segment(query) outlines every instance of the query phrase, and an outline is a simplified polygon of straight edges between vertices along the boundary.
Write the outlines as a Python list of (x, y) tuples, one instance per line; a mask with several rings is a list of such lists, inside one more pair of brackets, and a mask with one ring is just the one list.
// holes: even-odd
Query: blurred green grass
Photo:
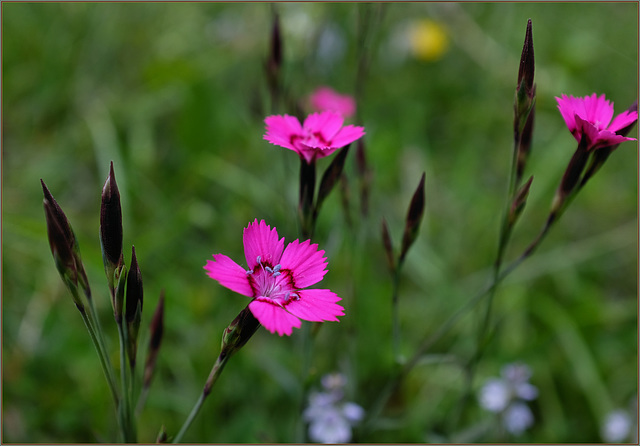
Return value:
[[(420, 237), (408, 257), (401, 284), (402, 352), (407, 355), (486, 283), (494, 254), (509, 165), (513, 93), (527, 18), (532, 18), (536, 60), (537, 120), (528, 172), (535, 177), (528, 206), (514, 235), (510, 256), (516, 256), (538, 232), (575, 143), (556, 109), (554, 95), (605, 93), (620, 112), (637, 97), (638, 7), (636, 3), (306, 4), (142, 3), (3, 3), (2, 277), (3, 315), (3, 442), (106, 442), (115, 440), (116, 422), (108, 391), (85, 330), (55, 270), (47, 244), (39, 179), (43, 178), (73, 225), (116, 363), (117, 347), (97, 235), (101, 188), (113, 159), (123, 201), (125, 260), (130, 262), (130, 245), (134, 244), (145, 282), (145, 327), (162, 289), (166, 290), (166, 333), (155, 382), (139, 427), (141, 441), (153, 441), (161, 425), (176, 433), (200, 391), (218, 351), (221, 331), (248, 302), (207, 278), (201, 268), (214, 252), (242, 260), (241, 229), (255, 218), (264, 218), (289, 240), (296, 239), (297, 160), (293, 154), (264, 142), (262, 120), (269, 110), (263, 69), (268, 51), (272, 7), (281, 14), (284, 45), (284, 80), (292, 96), (301, 98), (322, 84), (353, 95), (358, 79), (359, 29), (370, 26), (365, 52), (369, 63), (358, 108), (366, 129), (367, 154), (374, 175), (370, 215), (348, 230), (336, 191), (322, 207), (316, 238), (329, 257), (329, 272), (322, 284), (341, 295), (347, 312), (341, 323), (324, 325), (315, 343), (311, 380), (338, 369), (349, 374), (349, 396), (367, 409), (391, 374), (390, 282), (379, 236), (380, 218), (388, 219), (396, 245), (400, 240), (406, 208), (421, 173), (426, 170), (427, 209)], [(540, 395), (533, 405), (537, 423), (518, 442), (597, 442), (605, 410), (625, 406), (637, 393), (637, 144), (625, 143), (583, 191), (531, 261), (523, 265), (499, 290), (495, 302), (496, 333), (475, 380), (478, 386), (507, 362), (522, 360), (532, 367)], [(261, 330), (230, 364), (184, 441), (198, 442), (292, 442), (298, 408), (301, 337), (279, 338)], [(458, 363), (471, 355), (480, 311), (467, 315), (429, 352), (455, 359), (419, 365), (390, 402), (376, 431), (354, 438), (363, 442), (424, 442), (457, 433), (443, 431), (463, 389), (464, 377)], [(405, 28), (421, 17), (443, 24), (452, 44), (438, 61), (419, 61), (393, 44)], [(358, 217), (354, 159), (347, 160), (353, 216)], [(469, 412), (459, 431), (489, 417), (478, 408)], [(504, 441), (490, 433), (468, 441)]]

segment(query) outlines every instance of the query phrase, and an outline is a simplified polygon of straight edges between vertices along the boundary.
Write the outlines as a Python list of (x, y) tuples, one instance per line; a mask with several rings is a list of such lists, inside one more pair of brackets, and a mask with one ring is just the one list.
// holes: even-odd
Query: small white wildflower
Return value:
[(351, 440), (351, 426), (348, 420), (344, 418), (340, 412), (331, 407), (324, 411), (310, 423), (309, 430), (309, 436), (312, 441), (325, 444), (346, 443)]
[(487, 410), (493, 412), (500, 412), (504, 410), (510, 401), (510, 392), (507, 384), (502, 380), (494, 378), (488, 380), (482, 388), (480, 392), (479, 398), (481, 406)]
[(344, 417), (352, 423), (356, 423), (360, 421), (364, 418), (364, 413), (365, 415), (364, 409), (360, 406), (352, 402), (345, 402), (342, 407), (342, 413)]
[(538, 388), (528, 382), (532, 375), (530, 368), (524, 363), (513, 363), (503, 367), (501, 371), (501, 378), (490, 378), (480, 390), (478, 397), (480, 406), (491, 412), (500, 414), (502, 423), (506, 430), (517, 436), (533, 425), (534, 419), (533, 414), (525, 402), (536, 399), (538, 395)]
[(601, 430), (601, 435), (604, 441), (610, 443), (615, 443), (622, 442), (628, 439), (632, 425), (631, 417), (626, 411), (619, 409), (611, 412), (607, 416)]
[(321, 382), (326, 392), (312, 392), (309, 397), (309, 405), (305, 410), (303, 414), (304, 419), (309, 423), (309, 438), (314, 442), (329, 444), (334, 443), (348, 443), (352, 437), (352, 427), (364, 418), (364, 409), (355, 403), (342, 401), (344, 394), (343, 388), (346, 384), (346, 378), (340, 374), (330, 374), (323, 377)]
[(503, 423), (506, 429), (511, 433), (515, 435), (519, 435), (533, 425), (534, 418), (532, 412), (526, 404), (521, 402), (515, 402), (509, 406), (503, 415)]

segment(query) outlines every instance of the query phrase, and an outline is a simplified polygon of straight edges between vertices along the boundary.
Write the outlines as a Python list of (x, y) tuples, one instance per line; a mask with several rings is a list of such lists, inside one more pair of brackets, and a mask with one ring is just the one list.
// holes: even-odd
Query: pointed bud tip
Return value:
[(162, 339), (163, 333), (164, 303), (165, 299), (165, 293), (162, 289), (159, 300), (150, 325), (151, 336), (150, 339), (150, 349), (155, 349), (156, 351), (159, 347)]
[(535, 63), (532, 30), (532, 23), (531, 19), (528, 19), (525, 37), (518, 74), (517, 88), (520, 89), (524, 86), (527, 94), (530, 98), (534, 95), (533, 85), (535, 69)]
[(393, 245), (386, 220), (383, 216), (381, 225), (382, 229), (382, 239), (388, 266), (392, 273), (395, 269), (395, 261), (393, 251)]
[(100, 233), (105, 266), (111, 268), (120, 263), (122, 259), (122, 241), (123, 237), (122, 220), (122, 212), (120, 200), (120, 196), (115, 178), (113, 166), (113, 161), (110, 164), (110, 171), (103, 188), (100, 216)]
[(47, 197), (51, 195), (49, 190), (48, 189), (48, 188), (44, 182), (43, 179), (40, 179), (41, 184), (45, 197)]
[(47, 203), (55, 208), (57, 214), (58, 213), (62, 213), (62, 211), (57, 203), (57, 202), (46, 185), (42, 179), (40, 179), (43, 192), (44, 196), (44, 202)]
[(412, 198), (407, 214), (400, 255), (399, 259), (399, 263), (402, 263), (410, 246), (411, 246), (416, 239), (419, 231), (420, 224), (424, 215), (425, 201), (425, 193), (424, 189), (426, 173), (423, 172), (418, 186)]
[(143, 301), (143, 283), (140, 269), (137, 260), (134, 247), (132, 247), (132, 259), (129, 271), (128, 270), (125, 309), (125, 319), (129, 322), (135, 321), (139, 306), (142, 311)]

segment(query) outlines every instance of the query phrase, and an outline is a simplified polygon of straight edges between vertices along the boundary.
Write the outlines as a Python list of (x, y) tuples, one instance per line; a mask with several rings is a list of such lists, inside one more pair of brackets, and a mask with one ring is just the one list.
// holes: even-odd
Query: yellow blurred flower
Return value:
[(418, 59), (426, 61), (434, 61), (439, 60), (448, 49), (449, 45), (449, 38), (445, 28), (440, 24), (434, 21), (427, 19), (422, 19), (411, 24), (409, 28), (409, 41), (411, 53)]

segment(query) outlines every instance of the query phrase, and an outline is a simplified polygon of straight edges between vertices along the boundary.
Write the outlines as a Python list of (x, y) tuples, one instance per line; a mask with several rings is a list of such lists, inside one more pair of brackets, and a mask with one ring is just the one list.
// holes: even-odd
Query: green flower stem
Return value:
[(401, 363), (400, 352), (400, 333), (398, 300), (400, 276), (400, 272), (402, 263), (398, 262), (396, 267), (392, 273), (392, 331), (393, 353), (394, 358), (397, 363)]
[(94, 331), (97, 344), (96, 349), (99, 349), (99, 354), (102, 364), (104, 361), (103, 370), (113, 394), (116, 409), (118, 407), (120, 398), (118, 394), (114, 369), (109, 356), (101, 327), (93, 299), (92, 300), (90, 292), (85, 290), (85, 294), (88, 302), (89, 302), (89, 310), (88, 317)]
[(135, 423), (131, 406), (131, 396), (129, 380), (128, 364), (126, 355), (127, 339), (127, 334), (122, 322), (122, 321), (117, 323), (120, 342), (120, 358), (121, 380), (121, 387), (123, 391), (123, 399), (119, 413), (122, 421), (124, 443), (133, 443), (137, 442), (136, 435)]
[[(119, 406), (120, 398), (118, 394), (117, 387), (112, 366), (96, 335), (94, 326), (84, 307), (78, 307), (93, 344), (98, 354), (99, 359), (113, 398), (116, 408)], [(75, 295), (78, 292), (72, 291)]]
[[(501, 222), (498, 246), (496, 257), (493, 267), (492, 284), (496, 286), (505, 252), (509, 242), (513, 227), (509, 222), (509, 211), (515, 196), (517, 185), (516, 183), (518, 154), (523, 124), (516, 133), (512, 154), (511, 167), (509, 173), (509, 180), (506, 201)], [(489, 295), (483, 320), (481, 324), (477, 340), (476, 351), (473, 362), (477, 362), (481, 357), (485, 336), (489, 326), (492, 310), (496, 287), (491, 286)]]
[(135, 410), (135, 415), (136, 417), (140, 415), (143, 409), (147, 399), (149, 393), (150, 387), (148, 386), (144, 386), (141, 390)]
[(192, 410), (187, 419), (174, 439), (173, 444), (179, 443), (186, 432), (199, 412), (202, 406), (207, 395), (203, 392), (200, 396)]
[(487, 335), (490, 325), (493, 308), (493, 303), (495, 296), (506, 249), (509, 243), (513, 228), (513, 224), (509, 220), (509, 212), (517, 190), (517, 168), (520, 140), (526, 119), (526, 115), (516, 130), (513, 145), (511, 165), (509, 173), (509, 177), (506, 201), (501, 222), (497, 252), (495, 260), (493, 264), (492, 273), (491, 284), (488, 290), (488, 294), (484, 314), (480, 323), (476, 340), (476, 346), (475, 351), (468, 364), (467, 373), (467, 383), (466, 390), (459, 405), (458, 416), (451, 418), (455, 424), (458, 417), (462, 415), (462, 410), (469, 399), (471, 393), (474, 375), (478, 364), (483, 356), (485, 348), (487, 344)]
[(230, 356), (222, 352), (215, 363), (205, 384), (203, 391), (193, 408), (191, 412), (173, 441), (173, 445), (179, 443), (199, 412), (206, 398), (210, 393), (213, 386), (219, 377)]
[(387, 384), (382, 390), (368, 412), (366, 421), (363, 425), (363, 430), (368, 431), (374, 428), (377, 420), (389, 399), (401, 382), (420, 361), (424, 354), (445, 334), (458, 322), (460, 318), (475, 307), (481, 300), (487, 296), (509, 275), (529, 257), (544, 238), (555, 220), (550, 217), (542, 230), (534, 240), (517, 259), (504, 268), (497, 276), (496, 280), (470, 299), (465, 305), (460, 308), (441, 325), (436, 332), (425, 338), (410, 360), (395, 372)]

